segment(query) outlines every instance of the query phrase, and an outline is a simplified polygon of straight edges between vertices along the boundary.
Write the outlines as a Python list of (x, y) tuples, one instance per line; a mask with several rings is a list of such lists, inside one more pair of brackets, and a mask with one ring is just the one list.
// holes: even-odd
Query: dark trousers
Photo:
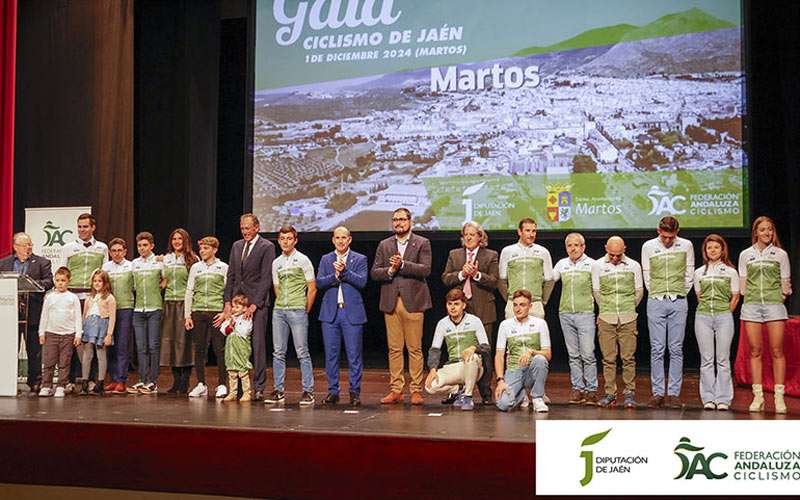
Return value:
[(362, 359), (362, 341), (363, 325), (356, 325), (349, 322), (343, 309), (337, 309), (337, 314), (332, 322), (321, 322), (325, 351), (325, 366), (328, 383), (328, 393), (339, 395), (340, 390), (339, 381), (339, 362), (342, 342), (343, 340), (349, 368), (349, 392), (359, 395), (360, 391), (363, 364)]
[(224, 355), (225, 343), (225, 337), (219, 329), (213, 326), (214, 317), (221, 311), (213, 312), (195, 311), (191, 313), (194, 327), (191, 331), (194, 347), (194, 363), (198, 380), (206, 385), (205, 370), (208, 357), (208, 345), (211, 344), (217, 359), (218, 379), (218, 385), (226, 385), (227, 378)]
[(114, 344), (109, 348), (108, 357), (108, 370), (113, 382), (127, 383), (130, 352), (130, 343), (132, 328), (133, 309), (118, 309), (116, 312), (116, 319), (114, 331)]
[(41, 384), (42, 372), (41, 346), (39, 342), (38, 332), (39, 324), (29, 324), (26, 333), (24, 325), (20, 325), (18, 341), (21, 341), (23, 335), (25, 335), (25, 344), (28, 361), (27, 370), (27, 386), (32, 387), (35, 385)]
[(481, 397), (483, 401), (492, 401), (492, 391), (490, 386), (493, 376), (493, 364), (494, 358), (492, 354), (492, 350), (494, 346), (494, 338), (493, 331), (494, 323), (484, 323), (484, 327), (489, 341), (490, 351), (487, 355), (482, 355), (483, 374), (478, 381), (478, 386)]
[(251, 339), (253, 356), (254, 374), (253, 379), (256, 392), (263, 392), (266, 385), (267, 375), (267, 334), (266, 329), (269, 310), (266, 308), (258, 308), (253, 316), (253, 330)]
[(45, 332), (43, 380), (42, 383), (43, 387), (52, 387), (55, 367), (58, 366), (59, 371), (58, 382), (58, 386), (63, 387), (67, 384), (67, 379), (61, 375), (66, 373), (66, 372), (73, 354), (74, 347), (73, 343), (75, 338), (74, 334), (61, 335), (49, 332)]

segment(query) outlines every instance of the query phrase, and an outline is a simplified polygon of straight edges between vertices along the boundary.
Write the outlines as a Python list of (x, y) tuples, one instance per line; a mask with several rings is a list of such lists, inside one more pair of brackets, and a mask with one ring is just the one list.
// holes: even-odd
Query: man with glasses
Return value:
[(412, 220), (410, 210), (400, 207), (392, 213), (392, 224), (394, 235), (380, 242), (370, 274), (373, 280), (381, 282), (380, 309), (384, 313), (389, 351), (389, 362), (391, 391), (381, 400), (382, 404), (403, 403), (403, 388), (405, 384), (403, 349), (408, 349), (410, 375), (411, 405), (421, 405), (424, 401), (422, 390), (424, 365), (422, 350), (424, 311), (431, 308), (431, 296), (426, 280), (431, 271), (432, 258), (430, 240), (412, 233)]
[(616, 371), (617, 357), (621, 358), (624, 387), (624, 407), (635, 408), (635, 364), (637, 307), (643, 296), (643, 280), (640, 264), (625, 255), (625, 242), (620, 236), (611, 236), (605, 245), (606, 255), (595, 262), (592, 268), (592, 287), (595, 300), (599, 305), (598, 328), (598, 338), (603, 358), (603, 371), (605, 386), (605, 395), (598, 404), (604, 408), (616, 405)]
[[(30, 293), (26, 304), (20, 300), (19, 319), (24, 321), (27, 317), (28, 325), (20, 324), (19, 339), (24, 335), (28, 360), (27, 383), (30, 389), (30, 395), (37, 395), (40, 389), (42, 364), (41, 359), (41, 349), (38, 336), (39, 323), (44, 295), (43, 293)], [(13, 235), (13, 254), (0, 260), (0, 271), (9, 271), (29, 276), (46, 290), (53, 288), (53, 278), (51, 268), (51, 262), (46, 258), (33, 254), (32, 239), (28, 234), (21, 232)]]

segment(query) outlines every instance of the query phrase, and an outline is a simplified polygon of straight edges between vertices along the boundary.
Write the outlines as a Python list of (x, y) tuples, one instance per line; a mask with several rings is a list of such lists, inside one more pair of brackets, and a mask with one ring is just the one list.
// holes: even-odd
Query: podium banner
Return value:
[(51, 261), (53, 271), (66, 264), (61, 255), (61, 247), (77, 238), (77, 217), (84, 213), (91, 213), (91, 206), (81, 207), (53, 207), (25, 208), (25, 230), (31, 237), (33, 244), (33, 250), (35, 254), (45, 257)]

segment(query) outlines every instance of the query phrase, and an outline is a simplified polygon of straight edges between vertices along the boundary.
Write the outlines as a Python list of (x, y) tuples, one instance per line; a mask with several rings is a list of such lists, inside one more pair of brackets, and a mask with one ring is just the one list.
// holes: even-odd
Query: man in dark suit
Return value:
[(424, 311), (431, 308), (431, 298), (426, 279), (431, 271), (431, 247), (429, 239), (411, 233), (412, 221), (410, 211), (404, 207), (393, 211), (392, 220), (394, 235), (380, 242), (371, 271), (372, 280), (381, 281), (380, 310), (384, 313), (389, 351), (389, 360), (391, 391), (381, 401), (384, 405), (403, 402), (404, 372), (403, 348), (408, 348), (409, 361), (411, 400), (412, 405), (423, 405), (422, 389), (424, 365), (422, 342)]
[(266, 321), (270, 300), (270, 290), (272, 286), (271, 264), (275, 258), (275, 247), (270, 241), (259, 236), (259, 221), (254, 214), (248, 213), (240, 217), (240, 229), (243, 239), (235, 242), (232, 246), (229, 258), (229, 265), (224, 295), (224, 317), (231, 318), (231, 298), (240, 293), (246, 295), (250, 304), (244, 313), (245, 319), (253, 319), (252, 345), (253, 349), (255, 394), (252, 400), (263, 401), (263, 394), (266, 383), (267, 352), (266, 347)]
[[(28, 234), (20, 232), (13, 235), (13, 254), (0, 260), (0, 271), (10, 271), (29, 276), (46, 290), (53, 288), (53, 279), (50, 261), (46, 258), (32, 254), (32, 240)], [(38, 331), (44, 295), (43, 293), (30, 293), (26, 306), (20, 301), (20, 319), (25, 319), (25, 306), (27, 310), (28, 326), (20, 325), (20, 338), (24, 333), (28, 362), (27, 383), (33, 396), (38, 394), (40, 388), (42, 363), (41, 358), (41, 347), (39, 342)]]
[[(468, 300), (466, 311), (480, 318), (486, 332), (490, 346), (494, 345), (493, 326), (496, 319), (495, 292), (498, 281), (498, 255), (496, 251), (486, 248), (488, 244), (488, 237), (481, 225), (473, 221), (469, 221), (462, 226), (461, 237), (463, 248), (454, 249), (450, 251), (445, 269), (442, 275), (442, 282), (449, 288), (461, 288)], [(492, 404), (492, 397), (490, 383), (492, 375), (492, 362), (491, 355), (483, 356), (483, 375), (477, 384), (484, 404)], [(450, 404), (456, 395), (450, 395), (443, 403)]]
[(363, 326), (367, 321), (361, 290), (366, 286), (368, 265), (366, 256), (349, 249), (352, 238), (348, 229), (342, 225), (334, 230), (332, 239), (335, 250), (323, 256), (320, 262), (316, 280), (318, 289), (323, 295), (319, 318), (321, 322), (325, 351), (327, 376), (329, 389), (324, 404), (336, 404), (339, 399), (339, 361), (342, 339), (344, 343), (349, 367), (349, 386), (350, 406), (360, 406), (360, 390), (362, 370), (362, 342)]

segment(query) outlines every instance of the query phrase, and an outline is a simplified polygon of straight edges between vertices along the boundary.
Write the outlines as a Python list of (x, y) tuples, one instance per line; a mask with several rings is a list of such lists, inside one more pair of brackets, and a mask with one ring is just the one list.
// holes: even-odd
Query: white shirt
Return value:
[[(337, 260), (337, 262), (346, 262), (349, 255), (349, 247), (346, 252), (341, 256), (337, 251), (334, 252)], [(344, 300), (343, 293), (341, 285), (339, 285), (337, 293), (337, 304), (344, 304)]]
[(46, 332), (62, 335), (74, 335), (79, 339), (82, 335), (82, 315), (80, 301), (74, 293), (68, 291), (64, 292), (60, 292), (53, 290), (47, 294), (45, 298), (40, 321), (39, 332), (39, 337), (44, 336)]
[(253, 239), (249, 242), (245, 240), (244, 242), (242, 254), (241, 258), (241, 262), (244, 262), (245, 258), (251, 253), (254, 247), (260, 236), (256, 234)]

